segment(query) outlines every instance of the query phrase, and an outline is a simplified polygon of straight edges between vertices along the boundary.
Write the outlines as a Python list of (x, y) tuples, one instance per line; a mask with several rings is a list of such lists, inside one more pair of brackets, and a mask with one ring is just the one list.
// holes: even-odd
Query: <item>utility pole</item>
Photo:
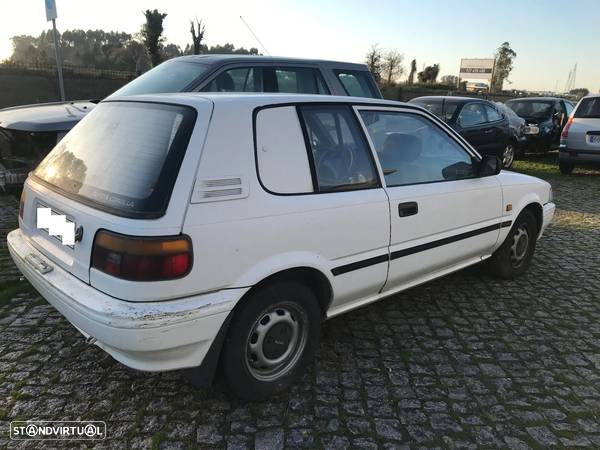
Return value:
[(57, 13), (56, 4), (55, 0), (45, 0), (46, 13), (47, 21), (52, 21), (53, 29), (53, 37), (55, 50), (56, 64), (57, 67), (59, 86), (61, 102), (65, 102), (64, 80), (63, 79), (61, 50), (59, 44), (58, 33), (56, 27), (56, 23)]

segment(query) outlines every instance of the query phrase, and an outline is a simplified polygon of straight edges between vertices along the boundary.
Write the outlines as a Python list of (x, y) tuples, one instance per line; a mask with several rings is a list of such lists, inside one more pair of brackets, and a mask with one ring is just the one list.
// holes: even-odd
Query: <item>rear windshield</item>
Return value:
[(143, 218), (159, 217), (164, 214), (174, 184), (193, 128), (196, 114), (192, 108), (176, 105), (130, 102), (106, 102), (99, 105), (62, 139), (34, 171), (34, 177), (57, 188), (66, 195), (93, 206), (121, 216)]
[(591, 98), (585, 98), (581, 100), (581, 102), (577, 108), (574, 115), (575, 118), (600, 118), (600, 97), (593, 97)]
[(134, 95), (158, 93), (173, 93), (187, 91), (188, 86), (208, 70), (209, 66), (199, 63), (180, 61), (168, 61), (150, 70), (127, 84), (112, 94), (109, 98), (128, 95)]
[(525, 118), (546, 119), (551, 117), (553, 110), (554, 102), (550, 101), (512, 101), (505, 104), (509, 107), (519, 116)]

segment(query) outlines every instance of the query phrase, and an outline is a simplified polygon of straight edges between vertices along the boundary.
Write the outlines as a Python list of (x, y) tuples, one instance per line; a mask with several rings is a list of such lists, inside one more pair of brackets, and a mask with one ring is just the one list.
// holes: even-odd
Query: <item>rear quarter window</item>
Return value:
[(263, 109), (258, 112), (256, 118), (256, 151), (257, 165), (260, 181), (267, 190), (273, 193), (283, 194), (302, 193), (313, 193), (313, 186), (305, 141), (296, 108), (292, 106), (286, 107), (276, 107)]
[(148, 218), (159, 217), (164, 214), (192, 132), (196, 116), (195, 110), (186, 106), (149, 103), (115, 101), (100, 104), (60, 141), (34, 171), (33, 176), (68, 196), (94, 207), (122, 216), (137, 218)]
[(357, 97), (378, 98), (375, 87), (372, 80), (370, 73), (365, 71), (356, 71), (334, 70), (336, 76), (342, 85), (347, 95)]

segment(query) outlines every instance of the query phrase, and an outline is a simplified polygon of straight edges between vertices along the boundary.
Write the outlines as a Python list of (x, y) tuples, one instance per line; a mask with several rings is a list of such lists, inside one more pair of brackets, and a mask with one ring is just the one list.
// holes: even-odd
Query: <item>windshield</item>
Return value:
[(577, 118), (600, 118), (600, 97), (593, 97), (591, 98), (586, 98), (582, 99), (580, 104), (575, 112), (574, 117)]
[(109, 98), (130, 95), (134, 95), (160, 93), (172, 93), (185, 91), (188, 86), (201, 75), (207, 71), (209, 66), (198, 62), (175, 61), (168, 61), (159, 65), (130, 82), (112, 94)]
[(526, 118), (544, 119), (548, 119), (551, 117), (553, 109), (553, 102), (549, 101), (513, 101), (505, 104), (512, 109), (518, 116)]
[(151, 103), (109, 102), (100, 104), (61, 140), (33, 172), (35, 177), (57, 188), (67, 196), (75, 197), (82, 202), (118, 215), (129, 217), (158, 217), (164, 213), (183, 158), (194, 123), (196, 112), (189, 107)]

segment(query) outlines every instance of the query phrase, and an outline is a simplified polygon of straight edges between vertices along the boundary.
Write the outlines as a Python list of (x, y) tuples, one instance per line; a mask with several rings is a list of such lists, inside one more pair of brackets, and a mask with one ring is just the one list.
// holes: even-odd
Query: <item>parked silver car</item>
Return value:
[(577, 105), (562, 132), (559, 150), (559, 167), (561, 172), (565, 174), (570, 174), (576, 165), (600, 164), (600, 94), (595, 94), (584, 97)]

